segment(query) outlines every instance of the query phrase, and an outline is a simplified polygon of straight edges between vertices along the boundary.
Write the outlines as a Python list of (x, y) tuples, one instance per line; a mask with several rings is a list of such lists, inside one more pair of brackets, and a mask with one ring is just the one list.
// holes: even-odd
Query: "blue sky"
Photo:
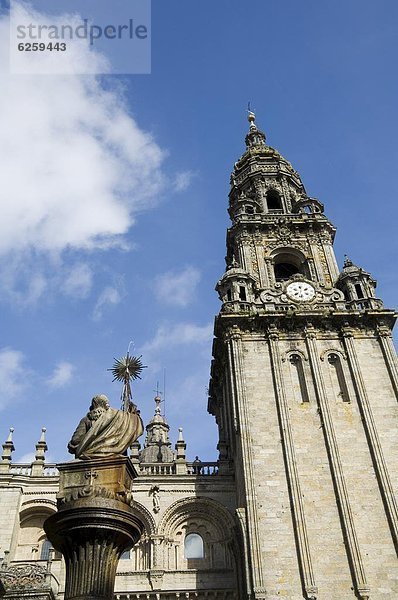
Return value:
[(179, 425), (183, 427), (189, 459), (216, 460), (216, 429), (213, 418), (206, 413), (212, 324), (220, 305), (213, 287), (224, 270), (229, 177), (233, 164), (243, 152), (247, 124), (245, 110), (250, 99), (269, 144), (277, 148), (300, 173), (309, 194), (324, 202), (327, 215), (338, 228), (335, 247), (340, 266), (344, 253), (377, 277), (379, 295), (388, 307), (394, 306), (396, 284), (397, 118), (398, 4), (394, 1), (294, 1), (254, 0), (250, 4), (231, 0), (208, 1), (152, 0), (152, 74), (105, 77), (3, 75), (0, 103), (0, 164), (2, 217), (0, 227), (1, 336), (0, 341), (0, 437), (6, 438), (8, 427), (15, 426), (16, 459), (33, 451), (42, 426), (46, 426), (50, 459), (67, 460), (66, 444), (94, 393), (108, 393), (112, 404), (118, 407), (120, 390), (107, 371), (115, 358), (125, 353), (130, 339), (148, 367), (133, 391), (146, 423), (154, 411), (153, 392), (166, 370), (166, 412), (174, 445)]

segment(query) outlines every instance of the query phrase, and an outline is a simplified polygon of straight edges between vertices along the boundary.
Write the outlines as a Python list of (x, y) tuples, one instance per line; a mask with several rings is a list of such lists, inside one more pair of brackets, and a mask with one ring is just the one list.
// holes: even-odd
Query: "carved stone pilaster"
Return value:
[(286, 473), (292, 510), (293, 522), (296, 533), (298, 556), (301, 565), (302, 585), (307, 600), (316, 599), (317, 589), (314, 576), (305, 515), (303, 496), (301, 489), (296, 457), (293, 432), (281, 366), (282, 361), (279, 348), (278, 333), (271, 330), (269, 334), (270, 355), (272, 367), (279, 423), (283, 448)]
[(391, 329), (384, 325), (382, 325), (377, 327), (379, 338), (379, 342), (383, 352), (386, 362), (391, 381), (398, 401), (398, 369), (396, 353), (394, 347), (392, 339)]
[(361, 590), (368, 590), (366, 575), (362, 555), (359, 544), (342, 464), (333, 421), (329, 406), (324, 379), (322, 374), (316, 336), (316, 330), (309, 325), (306, 329), (306, 341), (308, 353), (314, 380), (318, 406), (333, 480), (337, 505), (339, 510), (342, 530), (346, 541), (347, 554), (352, 566), (352, 579), (357, 596), (361, 598)]
[(59, 511), (45, 521), (44, 528), (55, 549), (62, 553), (65, 559), (66, 567), (65, 600), (112, 600), (117, 565), (122, 552), (133, 547), (142, 534), (143, 525), (131, 506), (131, 484), (137, 473), (127, 456), (116, 456), (105, 459), (82, 461), (78, 460), (58, 465), (60, 473), (60, 491), (58, 495)]
[(240, 440), (243, 459), (243, 466), (247, 503), (247, 522), (249, 537), (251, 541), (250, 552), (251, 563), (255, 565), (252, 574), (253, 589), (265, 587), (265, 580), (261, 552), (261, 544), (259, 530), (257, 509), (255, 500), (256, 496), (254, 472), (253, 447), (249, 425), (248, 405), (246, 393), (246, 384), (244, 375), (241, 331), (236, 327), (231, 327), (228, 343), (228, 367), (232, 400), (236, 408), (237, 423), (240, 430)]
[(353, 336), (351, 331), (343, 330), (343, 336), (344, 342), (350, 368), (364, 427), (366, 432), (371, 456), (379, 487), (396, 551), (398, 554), (398, 506), (387, 465), (385, 459), (381, 443), (373, 413), (360, 367)]

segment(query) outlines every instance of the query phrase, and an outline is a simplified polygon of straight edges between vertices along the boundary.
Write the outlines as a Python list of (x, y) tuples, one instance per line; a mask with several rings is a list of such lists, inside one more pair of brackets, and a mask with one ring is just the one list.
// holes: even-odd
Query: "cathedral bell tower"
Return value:
[(323, 203), (308, 195), (298, 173), (278, 151), (267, 145), (265, 135), (257, 127), (254, 114), (250, 112), (245, 154), (234, 164), (228, 208), (232, 224), (227, 233), (226, 271), (216, 286), (222, 305), (216, 320), (208, 410), (216, 417), (219, 430), (220, 459), (232, 469), (236, 484), (236, 517), (240, 530), (244, 579), (244, 598), (299, 600), (393, 599), (398, 597), (398, 512), (397, 503), (398, 441), (397, 366), (391, 335), (396, 315), (375, 296), (376, 280), (347, 258), (340, 273), (332, 247), (336, 230), (324, 214)]

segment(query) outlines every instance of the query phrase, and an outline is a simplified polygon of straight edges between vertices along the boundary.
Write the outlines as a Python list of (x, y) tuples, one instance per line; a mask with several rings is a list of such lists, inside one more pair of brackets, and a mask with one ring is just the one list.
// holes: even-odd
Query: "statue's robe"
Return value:
[(88, 429), (88, 418), (84, 417), (79, 424), (68, 446), (70, 452), (74, 453), (76, 458), (84, 459), (97, 458), (118, 454), (123, 454), (132, 443), (143, 433), (144, 429), (142, 420), (138, 413), (130, 412), (126, 412), (119, 410), (109, 408), (96, 420), (90, 423), (91, 427)]

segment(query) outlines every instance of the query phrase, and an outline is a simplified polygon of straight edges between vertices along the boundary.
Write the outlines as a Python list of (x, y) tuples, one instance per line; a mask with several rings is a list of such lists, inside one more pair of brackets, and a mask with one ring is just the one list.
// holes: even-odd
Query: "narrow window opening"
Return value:
[(292, 354), (290, 357), (290, 361), (292, 365), (296, 372), (297, 377), (300, 391), (301, 401), (304, 403), (309, 402), (309, 396), (305, 376), (302, 359), (300, 355), (296, 354)]
[(360, 284), (356, 284), (354, 285), (358, 300), (364, 298), (363, 289), (362, 291), (362, 286)]
[(125, 560), (130, 559), (130, 550), (126, 550), (128, 551), (124, 551), (121, 555), (120, 558), (121, 560)]
[(280, 197), (277, 191), (275, 190), (269, 190), (266, 195), (267, 203), (268, 210), (271, 211), (277, 210), (278, 211), (282, 209), (282, 206)]
[(202, 537), (196, 533), (190, 533), (185, 537), (184, 544), (184, 555), (185, 559), (199, 559), (204, 558), (204, 546)]
[(246, 205), (246, 213), (251, 215), (254, 214), (254, 210), (253, 206), (248, 205), (247, 207)]
[(328, 356), (328, 360), (330, 365), (334, 368), (337, 377), (337, 381), (339, 389), (339, 396), (343, 402), (350, 402), (350, 399), (346, 382), (340, 358), (337, 354), (333, 353)]
[(230, 287), (227, 291), (227, 300), (230, 301), (232, 300), (232, 293)]
[(240, 286), (239, 289), (239, 299), (242, 301), (246, 301), (247, 299), (246, 292), (246, 288), (244, 286)]

